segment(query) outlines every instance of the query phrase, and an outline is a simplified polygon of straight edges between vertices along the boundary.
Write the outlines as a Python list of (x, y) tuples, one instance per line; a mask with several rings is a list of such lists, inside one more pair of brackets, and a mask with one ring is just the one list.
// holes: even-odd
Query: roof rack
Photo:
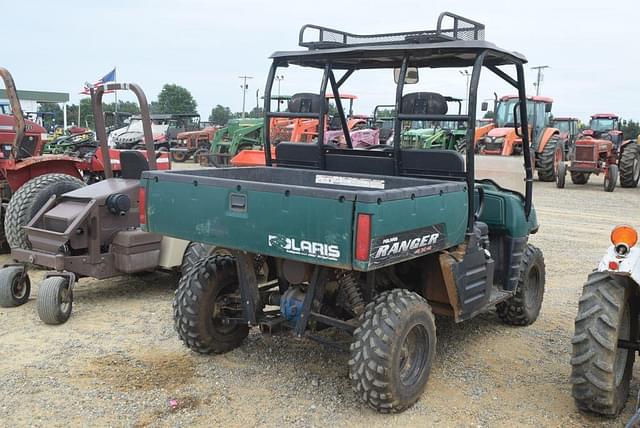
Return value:
[(359, 35), (316, 25), (308, 24), (302, 27), (299, 34), (299, 46), (307, 48), (311, 50), (373, 45), (388, 45), (414, 43), (430, 43), (460, 40), (465, 41), (484, 40), (485, 25), (449, 12), (444, 12), (439, 15), (436, 30), (428, 30), (381, 34)]

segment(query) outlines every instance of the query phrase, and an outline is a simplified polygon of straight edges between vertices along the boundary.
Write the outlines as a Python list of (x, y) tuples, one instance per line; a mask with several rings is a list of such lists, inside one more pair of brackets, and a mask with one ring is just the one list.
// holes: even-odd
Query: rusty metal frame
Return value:
[(105, 91), (130, 90), (136, 95), (140, 107), (143, 127), (144, 140), (150, 169), (156, 170), (157, 168), (151, 124), (149, 105), (145, 94), (139, 85), (132, 83), (106, 83), (108, 84), (90, 88), (90, 92), (96, 129), (96, 134), (103, 157), (105, 178), (112, 178), (113, 174), (109, 152), (102, 100)]
[(25, 133), (25, 120), (17, 93), (17, 90), (12, 76), (6, 68), (0, 67), (0, 76), (4, 82), (6, 92), (16, 124), (14, 128), (15, 132), (15, 140), (12, 146), (11, 154), (13, 159), (17, 159), (17, 155), (19, 152)]

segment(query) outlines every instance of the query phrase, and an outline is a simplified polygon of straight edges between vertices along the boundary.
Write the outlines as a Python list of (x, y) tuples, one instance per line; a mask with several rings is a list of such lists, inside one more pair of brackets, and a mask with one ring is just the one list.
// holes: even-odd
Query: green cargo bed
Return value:
[[(145, 172), (140, 183), (146, 191), (146, 229), (169, 236), (223, 247), (341, 268), (367, 271), (453, 246), (463, 241), (467, 224), (467, 190), (464, 182), (334, 172), (288, 168), (252, 167), (152, 172)], [(371, 214), (370, 250), (368, 260), (355, 260), (355, 226), (357, 214)]]

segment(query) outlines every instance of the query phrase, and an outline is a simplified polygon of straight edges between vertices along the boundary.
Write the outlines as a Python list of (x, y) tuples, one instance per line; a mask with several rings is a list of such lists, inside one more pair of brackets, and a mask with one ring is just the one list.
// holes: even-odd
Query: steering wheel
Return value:
[(474, 214), (475, 221), (476, 220), (478, 220), (481, 216), (483, 212), (484, 208), (485, 195), (483, 187), (477, 187), (478, 195), (479, 196), (478, 205)]

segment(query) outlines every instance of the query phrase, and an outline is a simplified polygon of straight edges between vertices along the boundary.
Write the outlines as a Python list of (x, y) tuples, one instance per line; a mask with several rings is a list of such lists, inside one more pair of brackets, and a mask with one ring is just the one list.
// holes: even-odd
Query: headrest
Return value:
[(288, 101), (288, 108), (289, 112), (296, 113), (320, 113), (323, 109), (326, 110), (326, 99), (322, 96), (312, 93), (297, 93)]
[(410, 93), (403, 96), (402, 101), (402, 114), (421, 114), (425, 115), (428, 114), (443, 115), (447, 114), (448, 108), (445, 97), (440, 94), (431, 92), (418, 92), (414, 93)]

